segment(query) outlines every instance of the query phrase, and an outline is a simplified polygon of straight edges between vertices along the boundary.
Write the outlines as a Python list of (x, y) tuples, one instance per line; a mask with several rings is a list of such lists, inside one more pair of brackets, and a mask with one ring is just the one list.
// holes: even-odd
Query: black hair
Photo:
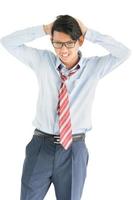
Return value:
[(54, 31), (62, 32), (67, 34), (74, 40), (78, 40), (79, 38), (82, 34), (82, 33), (81, 29), (78, 23), (75, 18), (71, 17), (73, 16), (65, 15), (60, 15), (56, 17), (58, 18), (54, 21), (51, 31), (51, 34), (53, 37)]

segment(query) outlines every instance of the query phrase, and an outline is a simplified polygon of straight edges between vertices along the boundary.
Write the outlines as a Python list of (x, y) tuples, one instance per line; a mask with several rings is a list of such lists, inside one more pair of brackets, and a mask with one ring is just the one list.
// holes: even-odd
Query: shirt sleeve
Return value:
[(109, 54), (100, 57), (96, 56), (95, 71), (97, 78), (99, 79), (101, 78), (110, 72), (126, 60), (129, 56), (131, 52), (130, 51), (126, 46), (112, 38), (111, 36), (105, 35), (102, 34), (94, 30), (90, 29), (86, 31), (85, 38), (86, 39), (92, 42), (100, 45), (106, 49), (109, 53)]
[(36, 68), (38, 65), (40, 61), (40, 58), (42, 50), (41, 50), (34, 48), (26, 46), (25, 43), (29, 42), (38, 38), (41, 37), (45, 36), (46, 34), (43, 29), (43, 25), (39, 25), (39, 26), (32, 27), (22, 30), (17, 31), (13, 33), (2, 38), (1, 39), (0, 41), (3, 46), (4, 46), (7, 51), (18, 59), (25, 64), (29, 66), (33, 69), (36, 70)]

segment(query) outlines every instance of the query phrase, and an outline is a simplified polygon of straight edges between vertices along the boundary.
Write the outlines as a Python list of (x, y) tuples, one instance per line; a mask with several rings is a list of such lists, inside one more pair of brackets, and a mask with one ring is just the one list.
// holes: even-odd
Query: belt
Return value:
[[(54, 135), (43, 132), (36, 128), (34, 131), (34, 135), (38, 136), (42, 136), (46, 138), (50, 141), (54, 143), (55, 144), (60, 144), (60, 136), (58, 135)], [(78, 133), (80, 134), (76, 134), (72, 135), (73, 139), (73, 142), (77, 141), (81, 141), (79, 140), (84, 141), (85, 139), (85, 133)]]

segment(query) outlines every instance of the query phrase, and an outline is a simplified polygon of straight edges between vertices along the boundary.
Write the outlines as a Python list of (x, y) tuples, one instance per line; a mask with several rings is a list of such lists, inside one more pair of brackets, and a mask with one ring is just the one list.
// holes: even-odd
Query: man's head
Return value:
[(61, 15), (57, 17), (57, 18), (54, 22), (51, 31), (51, 40), (54, 47), (56, 53), (61, 60), (66, 66), (68, 68), (70, 68), (74, 66), (78, 61), (78, 50), (81, 45), (82, 45), (83, 41), (83, 36), (79, 25), (77, 21), (72, 17), (68, 15)]

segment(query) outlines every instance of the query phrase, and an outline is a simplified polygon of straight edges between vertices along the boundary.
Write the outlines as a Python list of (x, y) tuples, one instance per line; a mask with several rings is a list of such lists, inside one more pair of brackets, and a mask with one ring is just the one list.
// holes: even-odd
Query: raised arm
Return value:
[(43, 25), (38, 25), (40, 26), (37, 26), (29, 28), (22, 30), (17, 31), (13, 33), (2, 38), (1, 39), (0, 41), (2, 45), (6, 48), (7, 51), (18, 59), (25, 64), (31, 66), (29, 67), (34, 68), (38, 65), (40, 58), (40, 54), (42, 50), (41, 50), (34, 48), (26, 46), (25, 43), (29, 42), (41, 37), (45, 36), (46, 34), (43, 28)]
[(109, 53), (107, 55), (99, 57), (97, 55), (96, 60), (97, 61), (95, 66), (96, 70), (95, 70), (97, 78), (101, 78), (110, 72), (120, 64), (126, 60), (129, 56), (130, 55), (130, 51), (126, 46), (112, 38), (111, 36), (105, 35), (102, 34), (97, 31), (87, 28), (82, 22), (78, 20), (80, 26), (85, 39), (96, 44), (100, 45), (106, 49)]

